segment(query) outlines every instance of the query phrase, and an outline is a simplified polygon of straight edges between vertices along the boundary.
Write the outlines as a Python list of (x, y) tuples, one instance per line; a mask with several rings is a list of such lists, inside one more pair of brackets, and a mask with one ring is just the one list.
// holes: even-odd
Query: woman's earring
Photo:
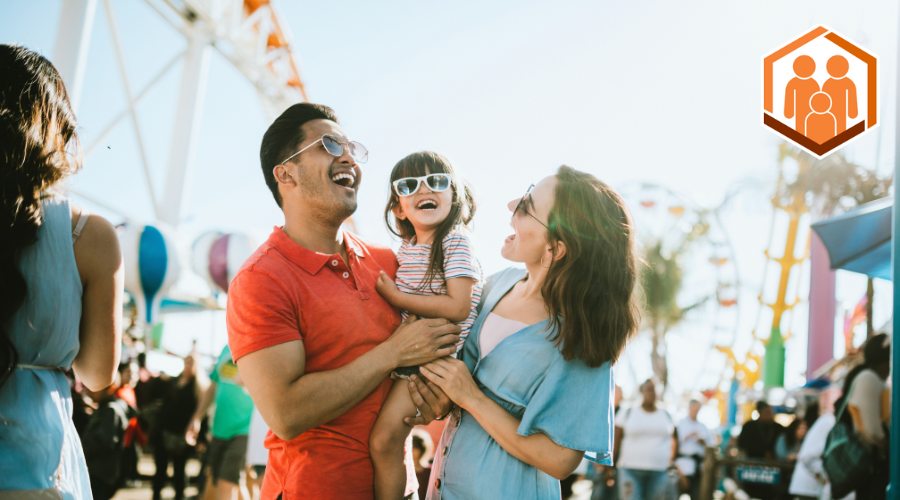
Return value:
[[(541, 266), (547, 269), (549, 269), (550, 265), (546, 266), (543, 265), (543, 261), (544, 257), (542, 255), (541, 262)], [(552, 261), (551, 259), (551, 263), (552, 265)]]

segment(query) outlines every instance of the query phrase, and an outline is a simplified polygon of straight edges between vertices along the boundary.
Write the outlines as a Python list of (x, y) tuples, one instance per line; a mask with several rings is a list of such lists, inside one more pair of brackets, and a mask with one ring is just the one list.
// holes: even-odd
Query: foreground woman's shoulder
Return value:
[[(80, 271), (96, 271), (101, 272), (109, 270), (116, 270), (120, 266), (122, 258), (116, 229), (111, 223), (101, 216), (94, 214), (89, 214), (86, 221), (83, 221), (81, 230), (74, 243), (75, 258)], [(75, 231), (83, 212), (83, 208), (71, 204), (72, 224), (72, 230)]]

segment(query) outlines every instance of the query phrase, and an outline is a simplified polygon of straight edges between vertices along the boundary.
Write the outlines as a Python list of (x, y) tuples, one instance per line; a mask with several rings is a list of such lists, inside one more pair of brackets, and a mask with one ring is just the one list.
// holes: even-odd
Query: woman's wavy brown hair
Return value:
[(23, 47), (4, 44), (0, 46), (0, 387), (4, 384), (18, 363), (18, 354), (6, 330), (11, 318), (23, 303), (27, 293), (27, 283), (19, 268), (19, 258), (23, 249), (37, 241), (37, 233), (42, 221), (41, 192), (47, 190), (79, 169), (81, 162), (80, 150), (76, 132), (77, 125), (62, 79), (51, 63), (42, 56)]
[(444, 249), (442, 243), (444, 239), (451, 231), (469, 227), (474, 216), (477, 207), (470, 188), (454, 169), (448, 158), (440, 154), (428, 151), (420, 151), (409, 155), (399, 161), (394, 167), (390, 177), (390, 194), (384, 215), (387, 228), (394, 234), (406, 240), (411, 240), (416, 236), (415, 229), (411, 222), (394, 216), (393, 211), (394, 207), (399, 206), (399, 198), (393, 187), (393, 182), (404, 177), (418, 177), (436, 173), (446, 173), (451, 176), (452, 205), (448, 216), (436, 231), (432, 242), (428, 268), (419, 289), (430, 285), (439, 279), (443, 281), (444, 267)]
[(554, 204), (548, 221), (550, 242), (563, 242), (566, 249), (565, 255), (551, 263), (541, 291), (550, 313), (550, 327), (556, 329), (549, 339), (557, 345), (566, 360), (581, 359), (590, 367), (598, 367), (607, 362), (615, 363), (628, 341), (639, 330), (640, 310), (637, 297), (638, 261), (635, 245), (635, 230), (627, 207), (620, 195), (608, 185), (591, 175), (564, 165), (558, 169)]

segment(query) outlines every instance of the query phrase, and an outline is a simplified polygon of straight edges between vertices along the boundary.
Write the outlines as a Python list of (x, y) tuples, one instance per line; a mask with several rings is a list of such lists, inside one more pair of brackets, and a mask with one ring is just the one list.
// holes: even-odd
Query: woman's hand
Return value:
[(403, 293), (399, 289), (394, 281), (390, 279), (385, 272), (381, 271), (379, 276), (376, 281), (375, 287), (377, 292), (386, 300), (391, 304), (395, 305), (393, 298), (398, 294)]
[(484, 397), (483, 392), (476, 385), (465, 363), (457, 359), (445, 357), (420, 366), (420, 371), (423, 376), (436, 385), (453, 401), (458, 405), (468, 410), (480, 397)]
[(416, 375), (411, 375), (408, 386), (410, 395), (417, 409), (419, 409), (420, 415), (412, 418), (407, 416), (404, 421), (408, 426), (425, 425), (438, 418), (443, 418), (449, 415), (452, 408), (452, 402), (447, 396), (438, 386), (424, 378)]

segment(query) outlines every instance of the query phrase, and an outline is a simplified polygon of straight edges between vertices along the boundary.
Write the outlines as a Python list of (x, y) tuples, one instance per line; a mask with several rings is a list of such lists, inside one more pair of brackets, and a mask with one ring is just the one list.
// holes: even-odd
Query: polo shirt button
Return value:
[(331, 262), (332, 266), (336, 266), (338, 265), (338, 261), (336, 260), (334, 260)]
[(348, 272), (344, 272), (343, 275), (344, 278), (348, 278), (349, 277), (349, 273)]
[(441, 480), (440, 479), (436, 479), (435, 482), (435, 489), (440, 489)]

